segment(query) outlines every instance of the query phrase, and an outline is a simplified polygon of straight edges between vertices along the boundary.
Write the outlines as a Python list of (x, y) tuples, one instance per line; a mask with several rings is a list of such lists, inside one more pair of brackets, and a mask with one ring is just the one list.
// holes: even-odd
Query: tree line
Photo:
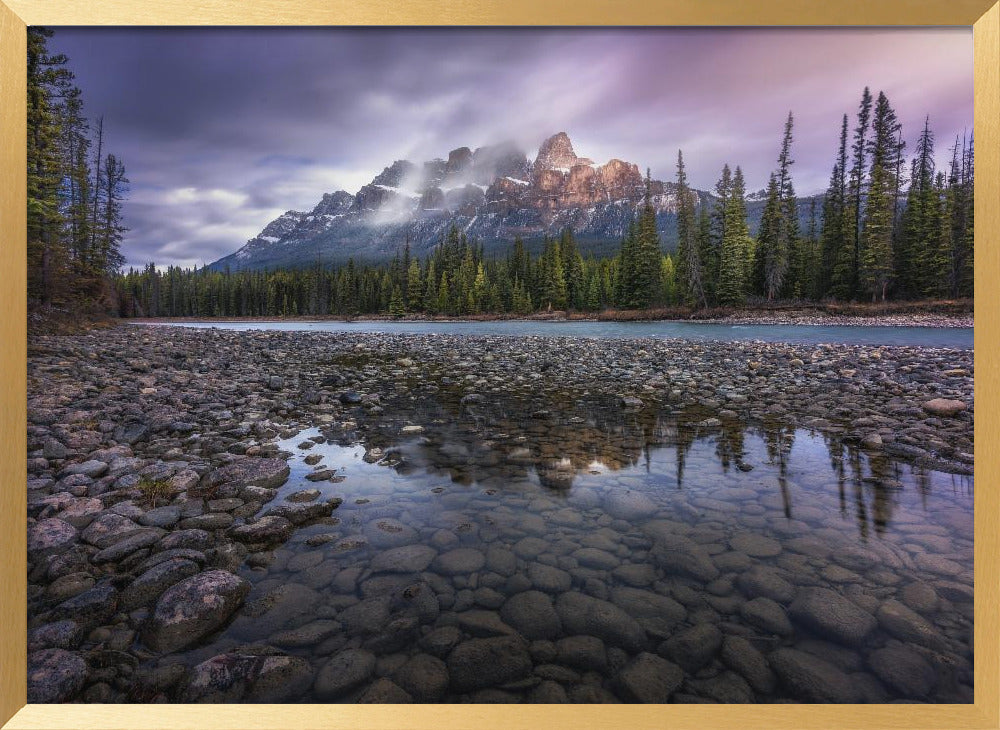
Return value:
[(112, 279), (125, 263), (119, 249), (126, 229), (121, 215), (128, 184), (122, 159), (105, 150), (103, 117), (93, 125), (83, 115), (83, 99), (63, 54), (51, 54), (46, 45), (53, 32), (39, 27), (27, 28), (27, 235), (28, 299), (31, 304), (64, 304), (68, 302), (90, 302), (109, 307), (114, 289)]
[(401, 314), (467, 315), (481, 313), (526, 314), (542, 310), (596, 311), (612, 307), (639, 309), (668, 305), (735, 306), (786, 299), (851, 301), (973, 296), (973, 139), (956, 140), (949, 170), (935, 170), (933, 131), (927, 118), (907, 175), (901, 125), (884, 92), (875, 97), (865, 88), (852, 135), (847, 114), (843, 115), (836, 157), (826, 195), (811, 200), (806, 230), (802, 230), (792, 175), (794, 116), (786, 118), (775, 169), (769, 177), (758, 236), (751, 236), (747, 220), (747, 193), (742, 168), (724, 164), (712, 204), (700, 205), (688, 182), (682, 151), (678, 153), (676, 181), (677, 251), (663, 253), (646, 170), (646, 195), (613, 258), (582, 257), (571, 229), (544, 240), (540, 254), (533, 255), (518, 238), (507, 256), (485, 257), (483, 246), (452, 227), (431, 254), (421, 259), (411, 256), (409, 246), (385, 265), (322, 266), (270, 271), (222, 271), (148, 267), (119, 276), (116, 283), (121, 316), (227, 316)]

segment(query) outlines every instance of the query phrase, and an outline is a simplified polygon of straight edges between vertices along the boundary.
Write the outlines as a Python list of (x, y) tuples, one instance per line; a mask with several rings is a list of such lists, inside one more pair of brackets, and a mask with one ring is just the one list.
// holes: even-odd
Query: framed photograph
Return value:
[(685, 0), (616, 8), (591, 0), (556, 9), (488, 0), (449, 10), (421, 0), (384, 7), (220, 0), (193, 5), (0, 0), (0, 308), (0, 417), (8, 435), (0, 441), (1, 725), (6, 728), (559, 727), (999, 728), (997, 460), (995, 456), (1000, 200), (1000, 5), (984, 0), (805, 7), (773, 0), (742, 7)]

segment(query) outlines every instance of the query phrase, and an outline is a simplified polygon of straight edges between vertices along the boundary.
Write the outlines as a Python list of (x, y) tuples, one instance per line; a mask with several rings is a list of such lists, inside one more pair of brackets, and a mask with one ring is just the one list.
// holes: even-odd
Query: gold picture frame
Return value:
[[(1000, 519), (1000, 454), (991, 447), (1000, 441), (1000, 294), (995, 287), (1000, 268), (1000, 5), (990, 0), (844, 0), (828, 3), (775, 0), (741, 3), (734, 0), (664, 0), (618, 4), (602, 0), (560, 0), (545, 5), (531, 0), (475, 0), (447, 5), (437, 0), (405, 0), (352, 3), (323, 0), (159, 0), (0, 0), (0, 245), (0, 456), (0, 631), (0, 722), (4, 728), (390, 728), (539, 727), (620, 726), (632, 729), (730, 727), (753, 728), (1000, 728)], [(306, 705), (26, 705), (26, 491), (26, 135), (26, 25), (230, 25), (719, 25), (736, 26), (843, 25), (970, 26), (974, 27), (976, 175), (975, 285), (978, 292), (975, 357), (977, 402), (975, 429), (978, 488), (975, 495), (975, 703), (971, 705), (759, 705), (737, 706), (677, 705), (656, 706)]]

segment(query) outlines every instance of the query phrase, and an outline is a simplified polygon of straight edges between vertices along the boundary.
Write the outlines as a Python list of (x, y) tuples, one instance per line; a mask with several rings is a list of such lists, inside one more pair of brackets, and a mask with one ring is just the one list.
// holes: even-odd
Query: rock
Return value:
[(253, 544), (274, 545), (286, 541), (291, 534), (293, 526), (289, 520), (280, 516), (271, 515), (262, 517), (254, 523), (241, 525), (233, 528), (228, 533), (231, 538), (240, 542)]
[(487, 569), (502, 576), (509, 576), (514, 574), (517, 570), (517, 558), (512, 552), (504, 548), (499, 547), (495, 545), (491, 545), (486, 552), (486, 565)]
[(198, 573), (200, 569), (198, 563), (182, 558), (174, 558), (156, 564), (141, 574), (123, 590), (120, 602), (122, 610), (129, 611), (153, 602), (168, 588), (182, 580)]
[(418, 540), (418, 534), (416, 530), (394, 519), (386, 518), (381, 518), (366, 524), (363, 530), (365, 536), (373, 547), (381, 549), (388, 548), (393, 548), (413, 543)]
[(672, 598), (660, 595), (651, 591), (621, 586), (612, 589), (610, 598), (613, 603), (621, 608), (638, 622), (646, 632), (655, 637), (668, 637), (676, 625), (685, 618), (687, 612), (683, 606)]
[(210, 483), (216, 484), (235, 483), (241, 486), (254, 486), (264, 488), (278, 488), (286, 482), (290, 473), (289, 465), (283, 459), (271, 458), (245, 457), (236, 460), (218, 469), (211, 476)]
[(395, 548), (378, 553), (371, 561), (370, 566), (371, 570), (376, 573), (417, 573), (426, 570), (437, 555), (437, 551), (427, 546), (415, 544)]
[(444, 698), (449, 686), (449, 676), (445, 663), (440, 659), (428, 654), (416, 654), (405, 662), (392, 676), (393, 681), (417, 702), (439, 702)]
[(445, 626), (433, 630), (422, 637), (419, 642), (420, 647), (429, 653), (440, 658), (446, 656), (462, 639), (462, 633), (456, 626)]
[(366, 688), (362, 694), (358, 697), (357, 702), (363, 704), (407, 704), (413, 702), (413, 698), (406, 692), (388, 678), (383, 677), (378, 679)]
[(353, 688), (367, 681), (374, 673), (376, 660), (375, 655), (370, 652), (358, 649), (347, 649), (335, 655), (325, 663), (316, 675), (313, 687), (314, 695), (321, 701), (329, 701), (337, 699)]
[(854, 683), (849, 676), (830, 663), (810, 654), (793, 649), (783, 648), (770, 653), (768, 657), (768, 661), (786, 689), (791, 693), (791, 697), (799, 701), (814, 703), (858, 703), (861, 697)]
[(215, 656), (195, 666), (192, 671), (192, 678), (182, 695), (184, 702), (210, 702), (217, 703), (230, 702), (285, 703), (298, 699), (308, 690), (312, 680), (312, 668), (303, 658), (278, 655), (256, 655), (233, 652)]
[(641, 409), (644, 405), (642, 400), (633, 396), (625, 396), (620, 398), (620, 404), (623, 409), (634, 410)]
[(42, 453), (44, 458), (52, 460), (58, 460), (66, 458), (68, 450), (64, 444), (53, 438), (47, 438), (43, 446)]
[(595, 636), (610, 644), (621, 647), (631, 652), (638, 652), (646, 645), (645, 632), (637, 622), (620, 608), (612, 603), (595, 598), (576, 591), (561, 593), (556, 602), (556, 610), (566, 632), (570, 634), (579, 634)]
[(599, 638), (592, 636), (578, 635), (559, 639), (556, 643), (557, 661), (561, 664), (585, 671), (593, 671), (604, 672), (607, 666), (607, 655), (604, 643)]
[(755, 533), (743, 532), (737, 534), (730, 539), (730, 546), (735, 551), (742, 552), (752, 557), (773, 557), (779, 555), (782, 551), (781, 544), (775, 540)]
[(750, 570), (740, 574), (737, 579), (737, 584), (742, 592), (750, 598), (761, 596), (767, 597), (780, 603), (789, 603), (795, 596), (795, 589), (793, 585), (783, 578), (778, 572), (773, 569), (760, 566), (753, 566)]
[(763, 655), (746, 639), (736, 636), (725, 636), (723, 642), (720, 657), (723, 663), (742, 676), (756, 692), (769, 695), (774, 692), (775, 682), (775, 677)]
[(608, 492), (605, 496), (602, 505), (606, 513), (615, 518), (631, 521), (654, 514), (659, 508), (651, 498), (640, 492), (625, 489), (621, 491), (616, 490)]
[(862, 646), (867, 638), (877, 625), (875, 618), (848, 599), (829, 589), (823, 588), (803, 588), (797, 595), (789, 609), (792, 619), (825, 638), (850, 646)]
[(912, 610), (922, 614), (932, 613), (937, 610), (939, 603), (938, 595), (933, 586), (919, 581), (915, 581), (904, 586), (899, 593), (900, 601)]
[(66, 549), (77, 541), (78, 530), (68, 523), (58, 518), (47, 518), (34, 523), (27, 529), (27, 551), (29, 556), (33, 561), (43, 556), (60, 552)]
[(146, 424), (138, 422), (130, 422), (119, 425), (113, 431), (113, 439), (121, 444), (133, 445), (147, 438), (149, 434), (149, 428)]
[(334, 510), (342, 503), (336, 499), (324, 502), (300, 503), (285, 503), (269, 508), (262, 519), (272, 516), (279, 517), (286, 519), (294, 525), (301, 525), (319, 519), (330, 516)]
[(968, 405), (963, 401), (941, 398), (937, 398), (924, 402), (922, 405), (923, 410), (932, 415), (942, 417), (951, 417), (966, 410)]
[(147, 531), (151, 528), (141, 526), (129, 518), (113, 512), (105, 512), (92, 521), (88, 527), (81, 533), (81, 537), (84, 541), (101, 549), (106, 548), (117, 542), (132, 536), (137, 533)]
[(176, 524), (181, 519), (181, 512), (180, 507), (172, 505), (156, 508), (149, 511), (139, 518), (139, 523), (143, 525), (164, 528), (169, 528)]
[(879, 679), (891, 688), (906, 698), (916, 700), (926, 700), (937, 685), (937, 676), (932, 666), (918, 653), (908, 648), (896, 645), (892, 645), (873, 651), (868, 657), (868, 665)]
[(706, 583), (718, 577), (719, 571), (712, 561), (711, 557), (704, 548), (688, 538), (678, 535), (663, 534), (656, 539), (651, 554), (657, 565), (667, 573), (684, 575)]
[(97, 460), (90, 460), (84, 462), (65, 466), (61, 473), (63, 476), (72, 475), (83, 475), (94, 479), (100, 477), (108, 471), (109, 465), (105, 462)]
[(568, 591), (572, 585), (572, 578), (569, 573), (553, 566), (533, 562), (528, 565), (527, 576), (534, 588), (549, 593), (557, 594)]
[(118, 605), (119, 593), (109, 582), (104, 582), (59, 604), (52, 609), (51, 618), (55, 620), (70, 619), (87, 626), (92, 627), (103, 623), (113, 616)]
[(458, 575), (470, 573), (480, 570), (485, 564), (485, 557), (482, 552), (473, 548), (458, 548), (438, 555), (433, 562), (433, 570), (444, 575)]
[(276, 646), (297, 648), (315, 646), (342, 629), (341, 623), (331, 620), (318, 619), (300, 627), (279, 632), (270, 636), (268, 642)]
[(57, 517), (79, 529), (84, 529), (103, 511), (104, 506), (100, 499), (92, 498), (77, 498), (58, 513)]
[(27, 658), (27, 702), (32, 703), (59, 703), (68, 701), (83, 688), (88, 672), (86, 662), (79, 654), (57, 648), (32, 652)]
[(147, 548), (159, 542), (165, 532), (159, 528), (146, 528), (146, 529), (116, 542), (92, 556), (91, 561), (96, 565), (113, 562), (118, 562), (140, 549)]
[(335, 474), (335, 469), (323, 468), (322, 469), (318, 469), (305, 475), (306, 480), (313, 482), (326, 481), (331, 479)]
[(28, 631), (27, 643), (28, 653), (50, 648), (73, 649), (80, 641), (81, 628), (76, 621), (65, 619), (35, 627)]
[(710, 662), (721, 648), (723, 637), (719, 629), (711, 623), (701, 623), (684, 630), (676, 634), (661, 645), (659, 653), (664, 654), (686, 670), (693, 673)]
[(502, 608), (500, 614), (504, 621), (513, 627), (523, 636), (528, 639), (556, 638), (563, 632), (560, 619), (548, 594), (534, 590), (517, 593), (507, 599)]
[(480, 637), (511, 635), (517, 633), (515, 629), (503, 621), (495, 611), (470, 610), (458, 612), (458, 625), (461, 630), (473, 636)]
[(166, 590), (161, 596), (143, 631), (143, 641), (154, 651), (165, 653), (176, 651), (197, 641), (222, 626), (241, 604), (251, 589), (248, 582), (230, 573), (219, 570), (210, 570), (185, 579)]
[(585, 567), (600, 570), (610, 570), (616, 567), (621, 563), (620, 559), (608, 552), (594, 548), (583, 548), (573, 552), (572, 557), (577, 560), (579, 564)]
[(903, 641), (918, 644), (937, 651), (947, 650), (948, 643), (944, 636), (932, 625), (925, 619), (898, 601), (891, 599), (882, 603), (877, 614), (878, 625), (889, 634)]
[(655, 581), (657, 576), (655, 569), (651, 565), (644, 563), (626, 563), (617, 567), (612, 571), (612, 575), (620, 581), (630, 586), (637, 587), (642, 587), (650, 585)]
[(540, 683), (529, 691), (527, 701), (533, 704), (557, 704), (568, 703), (569, 699), (566, 692), (561, 685), (554, 681), (547, 680)]
[(784, 636), (790, 636), (793, 632), (793, 628), (784, 609), (777, 602), (765, 597), (757, 597), (743, 604), (740, 608), (740, 614), (747, 622), (769, 633)]
[(527, 644), (518, 635), (468, 640), (456, 646), (448, 656), (447, 665), (452, 689), (457, 692), (466, 692), (492, 687), (516, 680), (526, 676), (531, 672), (532, 663)]
[(615, 679), (615, 684), (624, 697), (633, 702), (663, 704), (668, 702), (671, 696), (680, 686), (684, 679), (684, 672), (679, 666), (648, 652), (642, 652), (624, 667)]

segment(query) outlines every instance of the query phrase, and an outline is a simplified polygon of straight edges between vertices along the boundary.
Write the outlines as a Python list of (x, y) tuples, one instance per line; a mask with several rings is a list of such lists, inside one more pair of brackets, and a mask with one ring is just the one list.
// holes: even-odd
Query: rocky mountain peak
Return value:
[(567, 172), (576, 165), (589, 165), (593, 164), (590, 159), (577, 157), (569, 136), (564, 132), (559, 132), (545, 140), (540, 147), (534, 165), (534, 171), (538, 173), (549, 170), (557, 170), (563, 172)]

